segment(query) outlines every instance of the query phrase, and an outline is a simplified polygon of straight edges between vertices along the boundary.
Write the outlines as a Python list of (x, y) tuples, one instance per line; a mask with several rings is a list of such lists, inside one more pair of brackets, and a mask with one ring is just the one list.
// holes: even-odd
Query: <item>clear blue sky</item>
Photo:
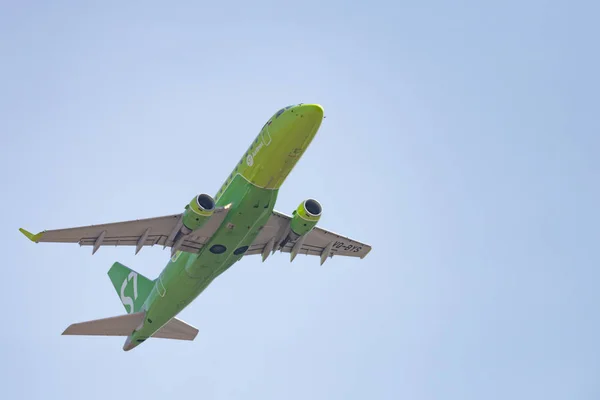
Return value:
[[(0, 195), (2, 264), (0, 372), (3, 399), (197, 398), (202, 399), (600, 399), (600, 239), (600, 162), (598, 5), (564, 1), (452, 2), (280, 2), (172, 3), (107, 1), (91, 3), (21, 1), (0, 5)], [(60, 337), (60, 333), (73, 322), (116, 315), (125, 312), (105, 272), (117, 260), (154, 279), (169, 259), (163, 249), (102, 248), (96, 255), (76, 245), (32, 244), (18, 233), (20, 225), (33, 231), (178, 213), (197, 192), (215, 193), (265, 121), (280, 107), (299, 102), (319, 102), (328, 116), (315, 140), (282, 188), (276, 208), (289, 214), (306, 197), (315, 197), (325, 206), (321, 226), (371, 243), (374, 249), (366, 260), (332, 259), (320, 268), (318, 259), (277, 254), (264, 264), (250, 256), (218, 278), (180, 317), (201, 329), (195, 342), (150, 341), (130, 353), (122, 352), (123, 338)]]

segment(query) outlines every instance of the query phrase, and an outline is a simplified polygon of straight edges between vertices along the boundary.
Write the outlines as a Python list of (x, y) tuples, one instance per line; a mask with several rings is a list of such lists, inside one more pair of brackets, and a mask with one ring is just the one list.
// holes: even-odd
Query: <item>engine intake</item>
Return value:
[(306, 212), (306, 214), (312, 217), (320, 217), (320, 216), (322, 212), (322, 207), (319, 202), (313, 199), (309, 199), (304, 202), (303, 203), (304, 209)]
[(205, 194), (201, 194), (196, 197), (196, 203), (201, 210), (209, 212), (214, 210), (215, 206), (215, 202), (213, 198), (209, 195)]
[(183, 215), (183, 223), (185, 227), (192, 231), (201, 227), (212, 215), (215, 209), (215, 202), (212, 196), (205, 194), (200, 194), (191, 200), (189, 204), (185, 207), (185, 211)]
[(291, 231), (298, 236), (302, 236), (311, 231), (318, 222), (322, 213), (322, 206), (317, 200), (311, 199), (307, 199), (301, 203), (297, 209), (293, 213), (293, 217), (291, 223)]

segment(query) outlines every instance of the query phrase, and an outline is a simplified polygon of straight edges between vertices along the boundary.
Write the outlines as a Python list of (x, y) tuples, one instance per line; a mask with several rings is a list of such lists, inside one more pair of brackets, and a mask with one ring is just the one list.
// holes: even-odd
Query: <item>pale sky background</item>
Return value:
[[(297, 2), (126, 2), (4, 1), (0, 7), (0, 195), (2, 264), (0, 372), (1, 399), (473, 399), (600, 399), (600, 238), (599, 5), (591, 3), (547, 1)], [(247, 257), (220, 277), (179, 316), (201, 330), (194, 343), (151, 339), (130, 353), (122, 352), (124, 338), (63, 337), (59, 334), (71, 323), (121, 314), (125, 312), (105, 272), (117, 260), (154, 279), (169, 259), (168, 250), (148, 248), (135, 257), (133, 248), (102, 248), (92, 258), (90, 247), (30, 243), (17, 230), (22, 226), (33, 231), (165, 215), (178, 212), (199, 192), (215, 193), (267, 119), (281, 107), (299, 102), (323, 104), (327, 117), (313, 143), (282, 188), (276, 209), (289, 214), (302, 200), (312, 196), (323, 203), (322, 226), (374, 245), (366, 260), (334, 258), (320, 268), (318, 258), (276, 254), (263, 265), (257, 256)]]

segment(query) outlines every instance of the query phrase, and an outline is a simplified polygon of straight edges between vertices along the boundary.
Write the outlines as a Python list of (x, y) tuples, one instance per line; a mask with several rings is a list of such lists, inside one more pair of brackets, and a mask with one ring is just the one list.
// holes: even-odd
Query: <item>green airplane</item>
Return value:
[(21, 228), (21, 232), (33, 242), (77, 243), (81, 246), (92, 246), (92, 255), (102, 246), (135, 246), (136, 255), (144, 246), (160, 245), (171, 248), (171, 258), (159, 276), (152, 281), (116, 261), (107, 273), (128, 314), (73, 324), (64, 331), (62, 335), (126, 336), (123, 350), (129, 351), (151, 337), (184, 340), (194, 340), (199, 330), (175, 317), (188, 305), (217, 277), (246, 255), (261, 255), (264, 262), (269, 255), (278, 251), (290, 253), (290, 262), (299, 254), (318, 256), (322, 265), (328, 257), (345, 256), (364, 258), (371, 251), (371, 246), (315, 226), (322, 215), (322, 206), (317, 200), (307, 199), (289, 216), (273, 210), (279, 189), (318, 131), (324, 116), (323, 108), (317, 104), (298, 104), (280, 109), (269, 119), (215, 196), (200, 194), (192, 199), (182, 213), (153, 218), (46, 231), (33, 234)]

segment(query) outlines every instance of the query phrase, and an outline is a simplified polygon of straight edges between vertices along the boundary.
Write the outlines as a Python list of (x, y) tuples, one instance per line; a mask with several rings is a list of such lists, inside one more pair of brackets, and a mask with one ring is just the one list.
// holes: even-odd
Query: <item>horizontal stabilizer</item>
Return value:
[(163, 338), (167, 339), (188, 340), (194, 340), (200, 330), (176, 318), (172, 318), (169, 322), (159, 329), (156, 333), (151, 336), (154, 338)]
[(135, 330), (141, 327), (144, 320), (145, 312), (140, 312), (136, 313), (130, 314), (72, 324), (62, 333), (64, 335), (119, 336), (128, 336)]

